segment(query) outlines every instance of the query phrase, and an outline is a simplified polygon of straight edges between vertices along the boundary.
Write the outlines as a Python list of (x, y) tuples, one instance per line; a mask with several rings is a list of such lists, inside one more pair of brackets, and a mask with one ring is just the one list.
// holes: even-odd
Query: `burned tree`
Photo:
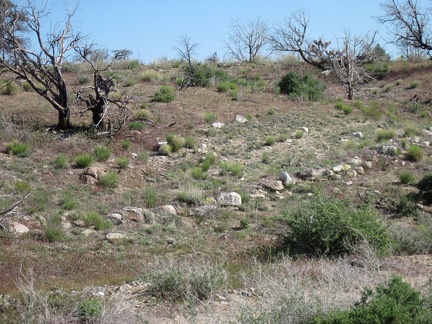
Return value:
[[(68, 90), (62, 71), (62, 67), (69, 52), (73, 51), (83, 39), (82, 35), (74, 32), (71, 20), (74, 14), (75, 10), (68, 12), (63, 27), (50, 31), (44, 40), (42, 29), (42, 19), (49, 15), (49, 11), (42, 9), (37, 9), (29, 0), (26, 6), (0, 6), (1, 51), (0, 60), (0, 65), (15, 76), (18, 80), (27, 82), (36, 93), (46, 99), (58, 113), (58, 128), (66, 129), (71, 126)], [(30, 44), (29, 38), (37, 39), (34, 44)]]
[(82, 116), (86, 111), (91, 111), (92, 115), (92, 127), (98, 130), (103, 130), (116, 131), (120, 130), (130, 115), (128, 107), (132, 100), (127, 96), (124, 98), (110, 98), (110, 93), (117, 92), (114, 76), (105, 76), (102, 74), (109, 72), (110, 65), (107, 65), (103, 68), (99, 68), (95, 63), (90, 60), (92, 56), (92, 45), (78, 49), (77, 51), (81, 59), (88, 63), (91, 67), (93, 71), (93, 85), (82, 87), (76, 92), (76, 102), (85, 104), (85, 108), (80, 112)]

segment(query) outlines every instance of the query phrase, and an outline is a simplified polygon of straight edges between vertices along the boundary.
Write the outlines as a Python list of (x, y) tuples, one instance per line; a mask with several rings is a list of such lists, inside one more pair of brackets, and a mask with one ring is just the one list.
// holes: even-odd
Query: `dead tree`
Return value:
[(108, 65), (101, 69), (93, 62), (89, 58), (92, 52), (92, 44), (90, 46), (76, 50), (80, 57), (90, 65), (93, 71), (93, 85), (82, 87), (77, 91), (75, 101), (79, 103), (83, 103), (86, 107), (80, 111), (81, 115), (90, 110), (92, 114), (92, 127), (98, 130), (107, 130), (112, 132), (119, 131), (128, 119), (130, 113), (128, 107), (131, 102), (131, 98), (127, 96), (123, 98), (116, 99), (110, 98), (110, 92), (117, 92), (114, 76), (104, 76), (103, 73), (109, 71), (110, 66)]
[[(26, 81), (36, 93), (46, 99), (58, 113), (58, 121), (57, 126), (61, 129), (68, 129), (71, 125), (68, 89), (63, 75), (62, 67), (69, 52), (73, 51), (83, 39), (82, 35), (74, 32), (71, 20), (76, 10), (67, 13), (63, 27), (55, 30), (51, 30), (45, 38), (42, 29), (42, 20), (49, 15), (49, 11), (44, 9), (38, 10), (35, 5), (28, 1), (27, 5), (10, 7), (6, 6), (0, 6), (1, 51), (0, 64), (3, 68), (15, 75), (17, 79)], [(30, 38), (37, 40), (32, 44), (23, 40)]]
[(331, 42), (320, 39), (311, 41), (307, 39), (307, 31), (309, 23), (309, 19), (304, 12), (300, 10), (292, 14), (290, 18), (286, 19), (276, 26), (272, 35), (270, 35), (269, 39), (272, 46), (275, 51), (297, 53), (303, 61), (320, 69), (323, 70), (329, 69), (331, 64), (329, 60), (329, 52), (328, 48)]
[[(17, 201), (10, 207), (2, 211), (0, 211), (0, 228), (6, 231), (8, 231), (8, 230), (3, 223), (3, 222), (7, 216), (8, 217), (10, 213), (11, 213), (20, 205), (21, 205), (30, 192), (30, 191), (25, 194)], [(4, 184), (3, 182), (1, 185), (0, 183), (0, 188), (2, 188)]]

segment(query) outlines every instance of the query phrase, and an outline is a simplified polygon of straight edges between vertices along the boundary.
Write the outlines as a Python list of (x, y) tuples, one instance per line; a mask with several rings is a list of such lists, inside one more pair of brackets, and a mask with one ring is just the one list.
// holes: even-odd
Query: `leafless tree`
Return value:
[(125, 49), (122, 49), (118, 50), (113, 50), (112, 52), (114, 57), (113, 57), (115, 61), (119, 61), (128, 59), (132, 54), (133, 53), (131, 50)]
[[(69, 128), (71, 124), (70, 118), (69, 97), (67, 86), (62, 71), (62, 67), (69, 52), (73, 51), (79, 45), (83, 38), (82, 34), (74, 32), (71, 20), (76, 10), (69, 11), (66, 15), (62, 28), (55, 28), (48, 33), (45, 40), (42, 29), (41, 22), (50, 12), (44, 8), (40, 10), (28, 0), (27, 5), (10, 7), (0, 6), (1, 42), (2, 54), (0, 58), (0, 64), (8, 71), (15, 75), (17, 79), (27, 81), (34, 91), (48, 101), (58, 113), (58, 128), (63, 129)], [(25, 41), (29, 38), (36, 38), (35, 44)]]
[(385, 14), (377, 19), (382, 23), (391, 25), (389, 31), (392, 36), (392, 42), (404, 51), (408, 48), (412, 47), (429, 52), (432, 48), (432, 35), (430, 31), (430, 17), (432, 8), (430, 7), (425, 9), (421, 8), (417, 0), (406, 0), (400, 1), (392, 0), (381, 4), (381, 8), (383, 9)]
[[(269, 31), (267, 21), (261, 19), (258, 17), (253, 20), (250, 20), (244, 23), (240, 22), (238, 19), (232, 21), (231, 26), (232, 31), (227, 42), (225, 40), (225, 45), (227, 48), (229, 53), (235, 60), (245, 62), (254, 62), (263, 51), (269, 43), (268, 35)], [(272, 53), (270, 52), (263, 56), (267, 57)]]
[(303, 11), (299, 10), (277, 25), (274, 29), (273, 34), (269, 37), (271, 45), (275, 51), (298, 53), (303, 61), (316, 67), (322, 70), (327, 70), (330, 66), (328, 48), (331, 42), (320, 39), (311, 41), (312, 40), (307, 39), (307, 31), (309, 23), (309, 19)]
[(112, 73), (106, 73), (111, 76), (104, 76), (104, 73), (110, 72), (110, 64), (105, 64), (101, 67), (91, 60), (93, 49), (93, 44), (75, 49), (82, 60), (88, 63), (91, 67), (93, 71), (93, 85), (81, 87), (76, 93), (76, 102), (85, 104), (85, 108), (81, 110), (81, 115), (90, 110), (92, 114), (92, 126), (99, 130), (107, 130), (113, 132), (120, 130), (127, 120), (130, 113), (128, 107), (131, 102), (131, 98), (127, 96), (118, 98), (117, 97), (111, 98), (109, 93), (117, 91), (114, 77)]
[(193, 62), (193, 56), (195, 53), (196, 48), (198, 47), (198, 43), (193, 42), (191, 37), (187, 35), (181, 35), (180, 38), (178, 42), (178, 46), (174, 46), (174, 50), (176, 50), (182, 60), (185, 60), (188, 64), (190, 68), (192, 68)]
[(337, 50), (329, 51), (329, 61), (331, 62), (332, 70), (335, 74), (346, 90), (347, 98), (351, 101), (354, 97), (354, 92), (357, 85), (364, 83), (373, 79), (373, 75), (365, 68), (365, 64), (375, 61), (375, 33), (371, 37), (367, 34), (366, 36), (359, 36), (353, 35), (348, 31), (341, 40)]

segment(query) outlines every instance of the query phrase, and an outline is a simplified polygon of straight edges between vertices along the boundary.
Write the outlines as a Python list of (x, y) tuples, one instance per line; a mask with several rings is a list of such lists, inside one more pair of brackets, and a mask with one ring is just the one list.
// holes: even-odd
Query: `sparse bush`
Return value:
[(192, 167), (189, 172), (193, 179), (198, 180), (203, 180), (207, 178), (207, 175), (204, 170), (200, 167)]
[(202, 170), (206, 172), (207, 171), (209, 170), (211, 166), (215, 163), (216, 159), (216, 155), (212, 153), (207, 153), (202, 160)]
[(196, 139), (192, 137), (186, 137), (184, 140), (184, 147), (188, 148), (189, 149), (194, 149), (196, 145)]
[(79, 154), (81, 155), (77, 155), (74, 160), (75, 165), (79, 168), (83, 168), (88, 167), (93, 164), (94, 160), (93, 156), (89, 154)]
[(103, 230), (108, 229), (112, 227), (112, 223), (107, 220), (104, 220), (100, 214), (94, 211), (89, 211), (83, 215), (83, 220), (86, 226), (90, 226), (94, 227), (95, 230)]
[(307, 74), (303, 75), (296, 72), (290, 72), (282, 78), (278, 85), (280, 89), (281, 93), (287, 94), (292, 98), (296, 99), (300, 97), (306, 100), (312, 101), (316, 101), (320, 99), (323, 95), (326, 85), (322, 82)]
[(153, 118), (152, 114), (149, 109), (144, 109), (140, 108), (135, 111), (134, 118), (138, 120), (143, 119), (147, 119), (145, 120), (151, 119)]
[(154, 70), (146, 70), (148, 71), (143, 72), (140, 77), (140, 80), (144, 82), (158, 81), (162, 79), (160, 73)]
[(182, 137), (178, 135), (171, 133), (166, 136), (166, 139), (168, 143), (171, 147), (172, 148), (172, 152), (176, 152), (183, 148), (185, 144), (185, 139)]
[(78, 204), (76, 199), (75, 198), (75, 197), (65, 194), (62, 198), (60, 202), (61, 207), (66, 210), (72, 210), (76, 208)]
[(368, 106), (362, 106), (361, 110), (364, 115), (369, 118), (376, 121), (380, 120), (382, 116), (383, 112), (383, 111), (382, 107), (380, 103), (376, 101), (374, 101)]
[(351, 114), (353, 111), (353, 107), (349, 105), (345, 104), (344, 103), (339, 101), (335, 104), (335, 108), (344, 112), (345, 115)]
[(157, 190), (155, 187), (146, 187), (143, 193), (143, 198), (147, 208), (152, 208), (157, 206), (157, 199), (158, 195)]
[(267, 146), (271, 146), (274, 145), (276, 141), (276, 137), (272, 135), (268, 135), (268, 137), (267, 135), (265, 139), (265, 143)]
[(108, 160), (111, 155), (111, 151), (106, 147), (102, 146), (96, 146), (94, 149), (94, 154), (96, 161), (104, 161)]
[(50, 242), (63, 241), (66, 235), (62, 226), (61, 221), (61, 217), (59, 217), (55, 216), (48, 219), (47, 224), (44, 230), (44, 234), (46, 239)]
[(401, 277), (394, 275), (386, 285), (382, 284), (377, 287), (374, 291), (368, 288), (363, 291), (360, 301), (354, 305), (351, 309), (344, 311), (336, 311), (324, 316), (318, 316), (307, 323), (325, 324), (336, 323), (356, 323), (360, 324), (373, 323), (427, 323), (432, 321), (432, 311), (430, 308), (430, 301), (422, 297), (419, 291), (415, 290), (411, 285), (403, 281)]
[(229, 162), (231, 163), (226, 162), (222, 162), (219, 166), (221, 169), (221, 175), (223, 175), (229, 172), (233, 175), (239, 177), (243, 174), (243, 165), (239, 162)]
[(78, 304), (78, 316), (81, 324), (82, 323), (96, 323), (98, 319), (102, 316), (103, 306), (103, 304), (101, 300), (96, 298), (89, 298), (91, 299), (86, 299), (82, 301)]
[(230, 82), (219, 82), (217, 87), (217, 91), (221, 93), (226, 93), (230, 90), (229, 83)]
[(77, 78), (79, 84), (82, 85), (87, 84), (90, 80), (88, 76), (86, 75), (82, 75), (78, 76), (78, 80)]
[(163, 155), (168, 155), (172, 153), (172, 149), (171, 145), (167, 144), (162, 144), (159, 148), (158, 152)]
[(55, 168), (58, 169), (64, 169), (66, 167), (67, 163), (67, 156), (64, 154), (59, 154), (56, 158), (53, 163)]
[(172, 101), (175, 99), (176, 93), (175, 89), (169, 86), (161, 86), (159, 90), (154, 94), (153, 99), (154, 102), (163, 102), (167, 103)]
[(26, 144), (22, 143), (18, 141), (11, 141), (13, 142), (6, 143), (5, 148), (6, 153), (12, 155), (20, 157), (26, 157), (30, 154), (29, 150), (29, 146)]
[(420, 84), (420, 82), (418, 81), (413, 81), (409, 84), (408, 89), (413, 89), (417, 88)]
[(130, 161), (129, 160), (128, 158), (124, 157), (118, 157), (117, 159), (117, 163), (120, 169), (124, 169), (128, 166)]
[(146, 123), (141, 121), (133, 121), (129, 123), (129, 130), (140, 131), (144, 129), (146, 125)]
[(389, 252), (392, 244), (390, 234), (385, 227), (380, 221), (377, 213), (373, 207), (366, 205), (356, 208), (342, 201), (332, 198), (318, 195), (308, 202), (306, 206), (302, 206), (293, 211), (286, 211), (287, 221), (290, 228), (290, 233), (286, 239), (286, 246), (290, 254), (298, 255), (319, 256), (327, 255), (336, 256), (347, 254), (354, 250), (357, 245), (366, 243), (379, 254), (385, 254)]
[(204, 115), (204, 121), (207, 123), (212, 123), (216, 121), (217, 119), (217, 115), (215, 113), (211, 112), (205, 112)]
[(34, 90), (33, 89), (30, 84), (26, 81), (22, 83), (23, 90), (26, 92), (30, 92)]
[(126, 140), (122, 140), (121, 145), (123, 150), (125, 150), (125, 151), (129, 149), (132, 143), (129, 139), (124, 139)]
[(298, 139), (302, 138), (304, 134), (305, 133), (301, 130), (297, 130), (295, 134), (294, 135), (295, 138)]
[(107, 188), (114, 188), (118, 187), (119, 181), (119, 177), (118, 173), (114, 172), (108, 172), (99, 176), (99, 183), (102, 187)]
[(42, 211), (46, 210), (50, 201), (50, 197), (47, 191), (42, 188), (38, 188), (37, 190), (31, 192), (29, 196), (28, 196), (26, 200), (27, 210), (29, 213), (33, 213)]
[(18, 90), (18, 87), (15, 82), (7, 82), (7, 83), (2, 85), (1, 93), (4, 95), (9, 95), (11, 96), (16, 94)]
[(377, 142), (380, 142), (387, 141), (395, 137), (396, 133), (393, 129), (380, 129), (375, 132)]
[(416, 178), (412, 171), (408, 170), (402, 170), (399, 174), (399, 178), (401, 183), (404, 184), (412, 184), (416, 182)]
[(406, 157), (409, 160), (417, 162), (423, 159), (424, 155), (424, 149), (418, 145), (410, 145), (407, 150)]

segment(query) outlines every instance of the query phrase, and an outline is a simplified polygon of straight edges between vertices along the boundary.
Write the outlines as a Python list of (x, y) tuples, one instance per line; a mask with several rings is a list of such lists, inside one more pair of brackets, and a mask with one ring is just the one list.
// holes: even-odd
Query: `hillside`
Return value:
[[(222, 91), (217, 82), (207, 87), (190, 87), (178, 93), (172, 102), (162, 103), (152, 101), (155, 92), (163, 85), (175, 87), (182, 67), (167, 62), (120, 71), (117, 87), (120, 93), (128, 93), (133, 101), (130, 118), (121, 132), (101, 135), (88, 129), (91, 115), (80, 115), (80, 107), (73, 107), (73, 130), (60, 132), (51, 127), (56, 120), (55, 111), (35, 93), (19, 87), (10, 95), (0, 95), (0, 199), (0, 211), (5, 211), (24, 198), (16, 208), (0, 217), (0, 319), (6, 323), (32, 319), (36, 322), (77, 322), (93, 317), (104, 323), (233, 323), (271, 323), (278, 316), (294, 323), (337, 309), (347, 309), (359, 300), (363, 289), (385, 283), (394, 275), (400, 276), (417, 290), (426, 293), (432, 270), (432, 224), (430, 202), (420, 197), (417, 184), (431, 169), (432, 111), (431, 62), (399, 62), (392, 62), (383, 79), (361, 86), (354, 102), (344, 101), (344, 90), (332, 76), (323, 76), (298, 63), (270, 63), (218, 66), (230, 77), (232, 88)], [(291, 70), (312, 73), (327, 85), (324, 98), (313, 102), (280, 94), (275, 89), (282, 77)], [(90, 76), (84, 69), (66, 73), (72, 91), (76, 89)], [(164, 155), (159, 150), (161, 142), (178, 143), (178, 150)], [(320, 218), (323, 224), (309, 232), (304, 226), (313, 226)], [(282, 182), (280, 171), (285, 171), (291, 179)], [(11, 150), (14, 144), (25, 146), (15, 154)], [(83, 155), (90, 159), (81, 168), (77, 157), (85, 160)], [(350, 234), (344, 242), (337, 239)], [(308, 216), (311, 224), (303, 223)]]

